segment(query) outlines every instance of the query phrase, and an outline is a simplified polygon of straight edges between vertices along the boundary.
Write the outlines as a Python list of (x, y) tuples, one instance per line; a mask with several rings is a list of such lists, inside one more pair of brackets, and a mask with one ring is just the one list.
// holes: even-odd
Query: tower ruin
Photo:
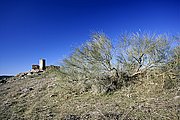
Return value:
[(45, 70), (46, 66), (45, 63), (45, 59), (40, 59), (39, 62), (39, 70)]

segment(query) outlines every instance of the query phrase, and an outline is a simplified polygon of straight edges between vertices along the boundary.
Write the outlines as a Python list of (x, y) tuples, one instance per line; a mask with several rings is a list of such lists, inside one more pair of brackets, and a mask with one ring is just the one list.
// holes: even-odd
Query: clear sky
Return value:
[(98, 31), (103, 32), (113, 39), (116, 39), (121, 32), (131, 32), (140, 30), (161, 33), (167, 33), (176, 34), (180, 32), (180, 1), (170, 0), (169, 1), (163, 0), (125, 0), (0, 0), (0, 75), (4, 75), (9, 74), (14, 75), (18, 73), (30, 70), (32, 64), (38, 64), (38, 60), (41, 58), (45, 58), (48, 65), (52, 64), (57, 65), (59, 60), (60, 60), (70, 53), (72, 49), (80, 45), (89, 39), (90, 34)]

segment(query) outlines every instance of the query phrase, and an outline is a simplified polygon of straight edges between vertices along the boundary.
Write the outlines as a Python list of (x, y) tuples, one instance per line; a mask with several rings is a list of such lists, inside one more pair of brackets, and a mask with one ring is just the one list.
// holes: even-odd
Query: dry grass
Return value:
[(104, 120), (133, 120), (141, 119), (158, 120), (156, 119), (165, 120), (178, 120), (180, 117), (179, 108), (180, 110), (178, 101), (174, 99), (180, 89), (178, 85), (170, 89), (163, 89), (164, 80), (156, 78), (152, 79), (145, 79), (127, 87), (123, 87), (122, 89), (109, 94), (93, 94), (89, 92), (80, 93), (76, 91), (77, 88), (68, 82), (63, 80), (55, 74), (44, 74), (44, 75), (37, 77), (13, 81), (4, 84), (0, 86), (0, 119), (3, 120), (9, 119), (13, 120), (17, 119), (19, 120), (24, 119), (39, 120), (37, 119), (46, 120), (50, 119), (57, 120), (63, 119), (72, 120), (78, 119), (87, 120), (97, 120), (95, 119)]

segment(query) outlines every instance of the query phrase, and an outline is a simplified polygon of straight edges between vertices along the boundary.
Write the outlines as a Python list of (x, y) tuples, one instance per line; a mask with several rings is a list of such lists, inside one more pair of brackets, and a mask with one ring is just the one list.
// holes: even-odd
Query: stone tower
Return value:
[(45, 63), (45, 59), (40, 59), (39, 62), (39, 69), (41, 70), (45, 70), (46, 66)]

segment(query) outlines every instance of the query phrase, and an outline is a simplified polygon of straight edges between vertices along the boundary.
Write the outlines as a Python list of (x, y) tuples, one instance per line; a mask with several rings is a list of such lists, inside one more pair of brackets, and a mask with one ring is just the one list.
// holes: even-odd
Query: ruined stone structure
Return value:
[(39, 62), (39, 70), (45, 70), (46, 66), (45, 63), (45, 59), (40, 59)]
[(32, 65), (32, 69), (35, 70), (39, 70), (39, 65)]
[(46, 66), (45, 59), (40, 59), (39, 61), (39, 65), (35, 65), (35, 64), (32, 65), (32, 69), (29, 71), (20, 73), (16, 75), (16, 77), (21, 78), (26, 78), (27, 76), (36, 75), (41, 75), (42, 71), (43, 73), (46, 68)]
[(45, 59), (40, 59), (39, 61), (39, 65), (32, 65), (32, 71), (42, 71), (46, 69), (46, 66)]

